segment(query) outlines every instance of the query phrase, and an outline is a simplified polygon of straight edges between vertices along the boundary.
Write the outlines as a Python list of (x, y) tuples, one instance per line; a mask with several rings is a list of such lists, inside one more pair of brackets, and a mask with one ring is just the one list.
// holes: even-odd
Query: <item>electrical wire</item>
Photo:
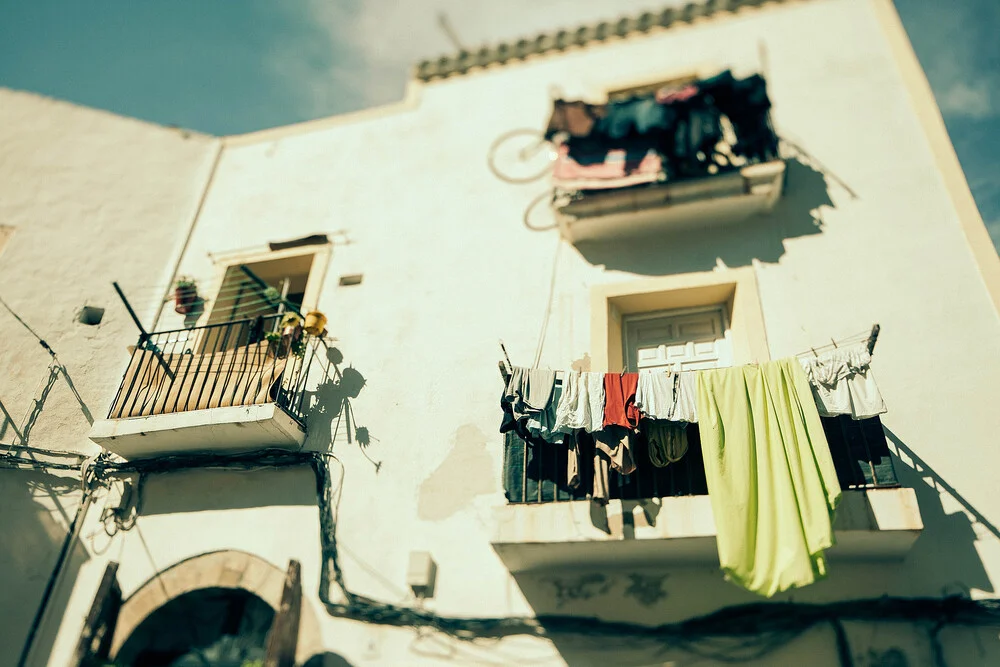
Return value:
[(563, 243), (561, 236), (557, 238), (557, 246), (553, 257), (549, 288), (546, 304), (546, 308), (543, 317), (532, 368), (537, 368), (540, 361), (551, 313), (554, 298), (560, 253)]
[(14, 317), (17, 322), (21, 324), (23, 328), (27, 330), (50, 355), (54, 358), (56, 357), (55, 351), (50, 347), (48, 343), (23, 320), (1, 297), (0, 300), (0, 304)]
[[(331, 455), (271, 449), (253, 453), (232, 455), (198, 454), (171, 455), (131, 462), (113, 461), (106, 452), (92, 461), (85, 474), (78, 464), (75, 469), (102, 484), (121, 474), (147, 475), (194, 468), (217, 470), (254, 470), (309, 465), (315, 473), (321, 528), (322, 569), (319, 594), (330, 615), (387, 626), (436, 629), (458, 639), (469, 640), (524, 635), (548, 637), (561, 633), (595, 637), (617, 637), (651, 641), (709, 659), (732, 663), (761, 658), (810, 629), (824, 624), (848, 622), (933, 624), (941, 628), (950, 625), (1000, 627), (1000, 600), (974, 600), (957, 596), (941, 598), (907, 598), (887, 597), (826, 603), (764, 602), (726, 607), (706, 615), (672, 623), (651, 625), (567, 615), (542, 615), (531, 617), (447, 617), (427, 610), (377, 601), (351, 591), (346, 585), (336, 542), (336, 514), (340, 499), (334, 500), (328, 465)], [(347, 602), (332, 601), (329, 593), (335, 583)], [(838, 638), (838, 655), (843, 655), (846, 636)], [(943, 652), (936, 648), (934, 657), (942, 665)], [(0, 463), (6, 464), (8, 456), (0, 454)], [(338, 487), (343, 488), (343, 466)], [(939, 642), (934, 632), (931, 643)]]

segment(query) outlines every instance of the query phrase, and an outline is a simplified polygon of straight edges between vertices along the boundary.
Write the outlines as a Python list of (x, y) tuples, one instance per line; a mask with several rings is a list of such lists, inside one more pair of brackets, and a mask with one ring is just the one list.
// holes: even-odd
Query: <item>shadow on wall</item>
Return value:
[[(335, 377), (327, 377), (317, 385), (315, 391), (308, 392), (304, 401), (308, 408), (306, 412), (307, 437), (304, 449), (312, 451), (330, 451), (342, 427), (349, 440), (352, 436), (350, 429), (358, 425), (353, 423), (350, 401), (358, 396), (366, 383), (364, 376), (356, 369), (349, 367), (341, 371), (338, 366), (344, 361), (343, 354), (336, 348), (328, 348), (327, 353), (328, 368), (336, 369)], [(364, 427), (358, 429), (357, 437), (362, 448), (367, 447), (373, 438)]]
[[(80, 481), (32, 471), (9, 470), (0, 472), (0, 502), (6, 518), (0, 538), (0, 617), (3, 621), (0, 631), (0, 646), (4, 646), (0, 664), (13, 664), (23, 647), (67, 535), (66, 527), (73, 519), (79, 501)], [(71, 553), (64, 567), (64, 581), (74, 581), (79, 570), (89, 557), (86, 551), (78, 541), (71, 549)], [(52, 648), (58, 628), (58, 623), (45, 623), (35, 639), (34, 655), (48, 655)], [(62, 585), (48, 603), (51, 610), (65, 610), (72, 587)], [(48, 504), (55, 504), (66, 522), (63, 526), (52, 517), (53, 511), (43, 503), (44, 498)]]
[[(883, 429), (888, 439), (908, 461), (897, 455), (893, 457), (899, 483), (915, 490), (924, 528), (907, 557), (906, 565), (913, 574), (905, 580), (905, 594), (918, 596), (968, 595), (971, 589), (995, 592), (975, 545), (978, 538), (973, 524), (978, 524), (995, 538), (1000, 540), (1000, 531), (962, 497), (960, 493), (936, 473), (891, 431), (883, 425)], [(941, 500), (945, 493), (955, 499), (966, 510), (947, 513)], [(976, 518), (974, 523), (966, 512)]]
[(252, 471), (230, 470), (185, 470), (149, 475), (140, 485), (138, 497), (139, 511), (142, 516), (229, 509), (239, 509), (272, 506), (316, 506), (315, 475), (307, 465), (286, 468)]
[(638, 274), (659, 276), (713, 270), (719, 258), (729, 267), (747, 266), (755, 259), (773, 264), (785, 253), (784, 239), (823, 233), (820, 208), (833, 206), (825, 176), (813, 167), (797, 159), (788, 159), (783, 194), (770, 214), (756, 216), (730, 225), (701, 229), (679, 230), (646, 238), (579, 242), (576, 246), (581, 255), (593, 265), (603, 265), (609, 270), (618, 270)]

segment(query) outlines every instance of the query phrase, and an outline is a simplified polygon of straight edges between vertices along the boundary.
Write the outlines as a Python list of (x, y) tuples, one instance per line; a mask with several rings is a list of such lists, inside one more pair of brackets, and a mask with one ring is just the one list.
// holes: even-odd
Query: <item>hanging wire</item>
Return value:
[(558, 272), (558, 266), (560, 254), (563, 242), (561, 237), (557, 237), (557, 246), (553, 257), (549, 288), (545, 311), (543, 317), (532, 368), (537, 368), (540, 361), (552, 309)]
[(14, 317), (17, 322), (21, 324), (23, 328), (27, 330), (50, 355), (55, 358), (56, 354), (46, 341), (27, 324), (1, 297), (0, 300), (0, 304)]

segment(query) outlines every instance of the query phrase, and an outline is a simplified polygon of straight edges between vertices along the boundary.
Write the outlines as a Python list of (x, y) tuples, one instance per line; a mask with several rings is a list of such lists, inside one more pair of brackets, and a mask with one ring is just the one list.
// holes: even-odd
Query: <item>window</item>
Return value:
[(637, 314), (624, 317), (624, 341), (625, 368), (630, 371), (661, 368), (676, 370), (696, 370), (732, 365), (732, 355), (725, 309), (722, 305), (704, 309)]
[(679, 362), (687, 370), (765, 361), (770, 359), (753, 267), (736, 268), (645, 279), (595, 286), (591, 292), (591, 355), (593, 368), (615, 372), (628, 369), (673, 367)]
[[(276, 313), (279, 306), (263, 298), (259, 286), (237, 264), (227, 267), (217, 297), (209, 315), (207, 324), (216, 324)], [(284, 298), (302, 308), (308, 279), (316, 256), (310, 253), (291, 257), (245, 264), (252, 272), (280, 294)]]
[[(285, 307), (279, 300), (266, 297), (258, 284), (240, 268), (245, 266), (279, 295), (305, 312), (316, 307), (330, 254), (330, 246), (311, 245), (269, 252), (235, 253), (220, 260), (219, 288), (214, 296), (208, 296), (208, 314), (204, 325), (218, 325), (274, 315), (283, 312)], [(237, 337), (226, 336), (226, 327), (221, 327), (202, 337), (200, 347), (201, 351), (229, 349), (246, 343)]]

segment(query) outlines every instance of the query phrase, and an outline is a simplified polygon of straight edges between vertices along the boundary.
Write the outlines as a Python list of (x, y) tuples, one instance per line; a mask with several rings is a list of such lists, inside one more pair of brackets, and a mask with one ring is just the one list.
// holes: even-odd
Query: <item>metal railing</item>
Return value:
[(140, 337), (108, 415), (109, 420), (172, 413), (210, 408), (275, 403), (302, 425), (305, 421), (304, 406), (309, 371), (321, 340), (299, 329), (283, 335), (281, 314), (264, 316), (204, 326), (153, 333)]
[[(585, 434), (579, 438), (579, 485), (571, 489), (568, 484), (568, 446), (529, 442), (510, 431), (506, 436), (504, 450), (504, 487), (508, 501), (512, 503), (540, 503), (586, 499), (593, 491), (593, 440)], [(847, 416), (821, 418), (842, 490), (893, 487), (898, 484), (884, 433), (879, 418), (854, 420)], [(622, 475), (612, 470), (609, 477), (609, 495), (610, 499), (633, 500), (660, 497), (704, 495), (708, 493), (698, 427), (693, 423), (687, 427), (688, 451), (681, 460), (660, 469), (649, 463), (645, 438), (640, 434), (631, 439), (633, 460), (638, 464), (632, 475)]]

